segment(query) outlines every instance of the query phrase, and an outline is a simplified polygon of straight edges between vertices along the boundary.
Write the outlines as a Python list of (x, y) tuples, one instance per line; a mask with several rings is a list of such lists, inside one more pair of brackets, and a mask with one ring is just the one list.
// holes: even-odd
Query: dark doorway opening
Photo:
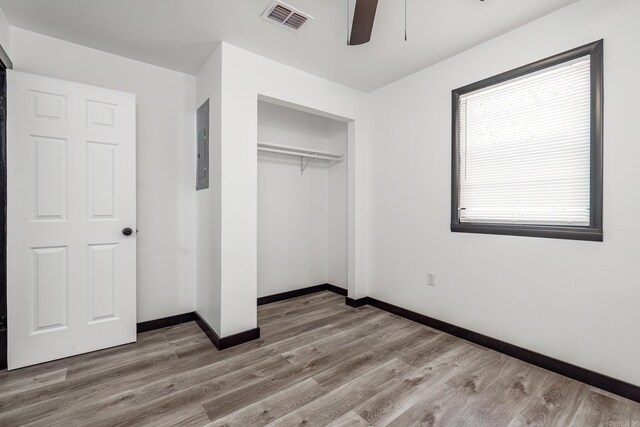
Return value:
[(7, 91), (6, 78), (6, 70), (12, 68), (12, 63), (4, 49), (0, 45), (0, 206), (0, 219), (2, 230), (0, 241), (0, 261), (2, 265), (0, 276), (0, 369), (7, 369), (7, 276), (6, 255), (7, 219), (6, 215), (7, 209), (7, 194), (6, 151), (7, 147), (6, 140), (7, 108), (7, 102), (6, 95)]

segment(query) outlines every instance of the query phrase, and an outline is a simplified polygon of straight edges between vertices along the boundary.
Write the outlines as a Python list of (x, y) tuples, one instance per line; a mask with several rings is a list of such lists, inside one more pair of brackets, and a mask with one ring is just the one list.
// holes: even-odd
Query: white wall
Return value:
[(0, 8), (0, 45), (11, 58), (10, 33), (11, 29), (4, 12)]
[[(325, 283), (330, 283), (346, 288), (347, 278), (346, 268), (347, 260), (347, 197), (346, 162), (341, 163), (312, 160), (301, 175), (300, 158), (276, 153), (258, 152), (258, 254), (257, 285), (259, 297)], [(346, 154), (347, 123), (265, 102), (258, 102), (258, 141)], [(333, 281), (329, 281), (330, 273)]]
[[(640, 228), (634, 226), (640, 209), (640, 177), (637, 166), (640, 150), (635, 128), (640, 112), (636, 98), (640, 91), (638, 51), (640, 4), (637, 0), (584, 0), (372, 93), (371, 97), (370, 198), (370, 296), (629, 382), (640, 385), (640, 336), (636, 329), (640, 322)], [(450, 132), (451, 90), (601, 38), (605, 39), (604, 235), (604, 243), (457, 233), (450, 232)], [(426, 287), (427, 271), (435, 271), (437, 287)]]
[(195, 175), (195, 77), (150, 65), (12, 27), (11, 32), (11, 58), (16, 70), (99, 86), (134, 93), (137, 99), (137, 224), (140, 232), (137, 237), (138, 283), (138, 322), (193, 311), (195, 307), (195, 238), (194, 197)]
[(327, 277), (325, 282), (348, 290), (349, 265), (348, 228), (348, 163), (348, 125), (336, 120), (328, 120), (328, 152), (344, 154), (344, 161), (330, 167), (327, 174), (328, 183), (327, 204), (327, 245), (326, 249), (327, 265)]
[(258, 96), (268, 98), (352, 120), (349, 124), (348, 170), (349, 272), (349, 294), (353, 297), (366, 294), (366, 214), (366, 144), (368, 129), (368, 99), (367, 95), (240, 49), (222, 42), (221, 143), (221, 275), (220, 330), (215, 331), (223, 337), (254, 328), (257, 323), (256, 307), (257, 289), (257, 109)]
[(195, 192), (196, 202), (196, 311), (219, 335), (221, 330), (221, 187), (222, 174), (221, 169), (221, 146), (220, 142), (221, 130), (221, 98), (222, 48), (220, 45), (213, 53), (197, 75), (195, 111), (209, 98), (209, 188)]

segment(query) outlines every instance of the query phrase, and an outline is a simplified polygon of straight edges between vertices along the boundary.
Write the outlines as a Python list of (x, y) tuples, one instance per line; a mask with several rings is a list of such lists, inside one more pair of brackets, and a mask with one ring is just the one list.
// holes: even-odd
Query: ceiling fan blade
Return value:
[(355, 10), (354, 15), (349, 43), (351, 45), (359, 45), (369, 42), (371, 37), (378, 1), (379, 0), (356, 0)]

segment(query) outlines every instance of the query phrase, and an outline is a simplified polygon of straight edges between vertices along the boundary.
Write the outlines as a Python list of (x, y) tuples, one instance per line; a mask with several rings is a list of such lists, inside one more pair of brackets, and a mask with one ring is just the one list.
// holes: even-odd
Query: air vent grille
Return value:
[(280, 23), (285, 23), (285, 22), (290, 15), (291, 15), (292, 11), (280, 5), (276, 5), (271, 11), (268, 16), (269, 19), (272, 19)]
[(274, 0), (265, 10), (262, 14), (262, 18), (268, 21), (288, 29), (296, 31), (300, 29), (306, 22), (314, 18), (298, 10), (279, 0)]
[(292, 13), (291, 16), (283, 23), (287, 26), (297, 30), (298, 29), (307, 21), (307, 18), (301, 15), (296, 13)]

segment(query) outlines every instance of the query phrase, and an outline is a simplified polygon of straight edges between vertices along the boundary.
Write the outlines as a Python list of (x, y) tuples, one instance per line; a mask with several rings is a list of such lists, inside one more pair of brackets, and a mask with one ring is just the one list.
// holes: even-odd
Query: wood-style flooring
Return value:
[(136, 426), (204, 426), (297, 426), (353, 426), (376, 425), (411, 426), (574, 426), (640, 427), (640, 404), (616, 396), (368, 306), (355, 309), (344, 305), (344, 298), (329, 292), (323, 292), (258, 307), (262, 339), (219, 352), (194, 322), (140, 334), (136, 343), (10, 372), (0, 372), (0, 426)]

